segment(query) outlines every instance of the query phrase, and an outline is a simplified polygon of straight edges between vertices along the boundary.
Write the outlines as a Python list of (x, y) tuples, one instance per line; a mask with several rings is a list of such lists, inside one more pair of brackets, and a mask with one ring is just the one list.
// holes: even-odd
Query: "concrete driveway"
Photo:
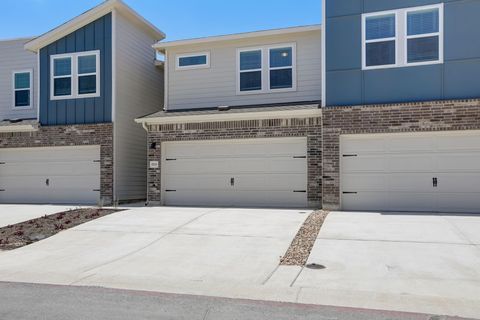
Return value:
[(309, 211), (270, 209), (171, 208), (159, 207), (155, 208), (136, 208), (104, 217), (60, 233), (52, 237), (28, 246), (12, 251), (0, 252), (0, 281), (11, 281), (41, 283), (89, 285), (170, 292), (230, 296), (234, 294), (243, 297), (249, 296), (254, 286), (261, 286), (278, 266), (279, 259), (286, 251), (296, 233), (308, 215)]
[(405, 214), (392, 214), (345, 212), (335, 212), (330, 214), (324, 224), (309, 258), (309, 263), (318, 263), (327, 267), (323, 270), (303, 269), (293, 286), (302, 288), (298, 297), (305, 303), (321, 303), (359, 307), (430, 312), (480, 318), (480, 216)]
[(76, 208), (74, 206), (56, 205), (28, 205), (0, 204), (0, 228), (8, 225), (12, 225), (18, 223), (41, 217), (41, 216), (48, 215)]
[(105, 287), (163, 292), (354, 307), (480, 318), (480, 216), (447, 216), (333, 212), (326, 220), (308, 261), (324, 265), (325, 269), (312, 269), (293, 266), (278, 266), (279, 259), (285, 252), (309, 212), (297, 210), (259, 209), (180, 208), (158, 207), (154, 208), (135, 208), (107, 216), (63, 232), (45, 240), (13, 251), (0, 252), (0, 281), (26, 282)]

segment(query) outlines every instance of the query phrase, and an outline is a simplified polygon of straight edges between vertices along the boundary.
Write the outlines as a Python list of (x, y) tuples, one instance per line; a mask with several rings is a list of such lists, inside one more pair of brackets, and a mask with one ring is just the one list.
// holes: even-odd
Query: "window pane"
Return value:
[(71, 78), (69, 77), (67, 78), (60, 78), (54, 79), (54, 96), (66, 96), (71, 95)]
[(54, 75), (57, 76), (61, 76), (70, 75), (71, 73), (71, 58), (61, 58), (57, 59), (54, 59)]
[(271, 70), (270, 73), (270, 87), (271, 89), (292, 88), (292, 69), (281, 69), (279, 70)]
[(257, 71), (253, 72), (244, 72), (240, 74), (240, 90), (242, 91), (246, 91), (261, 90), (262, 82), (261, 75), (261, 71)]
[(395, 41), (387, 41), (383, 42), (367, 43), (366, 45), (366, 66), (375, 66), (395, 64)]
[(95, 75), (91, 75), (89, 76), (80, 76), (78, 79), (78, 92), (79, 94), (83, 94), (96, 93), (96, 77)]
[(30, 104), (30, 90), (17, 90), (19, 91), (15, 91), (15, 107), (20, 107), (29, 106)]
[(414, 62), (435, 61), (439, 59), (439, 39), (438, 35), (433, 37), (429, 37), (409, 39), (408, 42), (408, 63)]
[(408, 35), (417, 35), (422, 34), (439, 32), (439, 9), (433, 9), (431, 10), (425, 10), (414, 12), (408, 13), (408, 24), (407, 22), (408, 30)]
[(80, 74), (91, 73), (95, 73), (96, 71), (96, 57), (95, 55), (92, 55), (88, 56), (82, 56), (78, 57), (78, 73)]
[(182, 57), (179, 58), (179, 65), (180, 67), (189, 66), (202, 65), (206, 65), (207, 63), (207, 56), (205, 55), (199, 55), (201, 56)]
[(23, 89), (30, 88), (30, 73), (16, 73), (15, 76), (15, 89)]
[(258, 51), (253, 51), (241, 52), (240, 55), (240, 70), (244, 70), (259, 69), (261, 68), (262, 64), (261, 60), (262, 58), (261, 50), (256, 50)]
[(285, 67), (292, 66), (292, 49), (293, 48), (289, 47), (287, 48), (283, 48), (271, 49), (270, 52), (270, 67), (274, 68), (277, 67)]
[(370, 17), (366, 18), (366, 39), (369, 40), (388, 38), (395, 37), (395, 15), (390, 13), (389, 15)]

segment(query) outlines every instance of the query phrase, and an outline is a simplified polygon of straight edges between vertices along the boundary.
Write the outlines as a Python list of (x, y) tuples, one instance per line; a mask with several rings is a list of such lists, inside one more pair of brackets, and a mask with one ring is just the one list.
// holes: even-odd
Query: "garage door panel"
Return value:
[(477, 208), (477, 210), (473, 212), (480, 213), (480, 193), (472, 193), (464, 192), (462, 193), (440, 193), (438, 197), (437, 202), (438, 206), (442, 208), (448, 208), (448, 211), (452, 213), (461, 212), (472, 212), (472, 209), (473, 208)]
[(100, 164), (89, 161), (79, 162), (80, 161), (66, 162), (59, 162), (55, 161), (50, 163), (46, 162), (37, 163), (33, 166), (20, 162), (10, 163), (0, 166), (0, 176), (4, 177), (13, 176), (47, 176), (55, 174), (57, 175), (80, 176), (91, 174), (93, 169), (98, 173), (100, 169)]
[(247, 142), (236, 141), (235, 143), (229, 143), (228, 140), (221, 142), (217, 140), (211, 141), (183, 142), (172, 144), (165, 147), (165, 151), (171, 158), (189, 158), (196, 159), (225, 157), (229, 158), (237, 156), (245, 157), (259, 155), (268, 155), (270, 156), (295, 154), (306, 155), (306, 146), (301, 144), (302, 138), (298, 139), (292, 138), (293, 142), (278, 142), (272, 140), (268, 145), (257, 141)]
[(381, 174), (375, 174), (375, 173), (364, 175), (366, 174), (357, 174), (342, 174), (342, 189), (345, 191), (349, 191), (353, 192), (358, 191), (385, 191), (388, 187), (388, 176)]
[[(203, 142), (169, 142), (163, 144), (163, 151), (162, 171), (164, 175), (163, 184), (164, 203), (168, 205), (220, 205), (259, 206), (288, 206), (303, 207), (307, 206), (306, 187), (307, 175), (306, 138), (265, 138), (267, 139), (222, 140)], [(177, 190), (174, 192), (166, 192), (166, 190)], [(176, 159), (170, 161), (165, 159)], [(303, 191), (297, 193), (293, 191)]]
[(422, 152), (434, 149), (430, 137), (408, 136), (400, 136), (395, 139), (389, 139), (384, 137), (381, 139), (385, 139), (387, 148), (386, 149), (387, 152), (395, 153), (416, 152)]
[(387, 172), (404, 172), (406, 173), (411, 172), (431, 172), (436, 168), (432, 167), (434, 156), (427, 154), (418, 154), (414, 153), (409, 155), (401, 155), (397, 154), (393, 155), (385, 155), (387, 163)]
[(436, 175), (438, 184), (436, 188), (438, 192), (443, 192), (460, 193), (467, 192), (465, 193), (476, 192), (480, 196), (480, 173), (442, 173)]
[[(463, 132), (442, 132), (406, 134), (387, 134), (356, 136), (343, 136), (341, 141), (343, 154), (350, 154), (356, 152), (356, 157), (341, 158), (341, 189), (348, 194), (342, 194), (342, 208), (352, 210), (418, 211), (465, 212), (480, 213), (480, 135), (480, 131), (467, 131)], [(384, 141), (385, 150), (380, 151), (380, 141)]]
[(386, 168), (386, 159), (378, 156), (372, 155), (374, 156), (368, 155), (361, 155), (363, 156), (351, 157), (343, 157), (342, 162), (342, 172), (347, 173), (359, 172), (368, 171), (366, 172), (376, 171), (383, 172)]
[(361, 191), (369, 191), (388, 192), (397, 191), (426, 192), (431, 191), (432, 187), (432, 176), (430, 173), (426, 174), (398, 173), (382, 174), (374, 173), (370, 174), (366, 173), (364, 174), (346, 174), (342, 176), (342, 190), (350, 192)]
[(247, 191), (247, 190), (262, 191), (262, 190), (267, 192), (272, 191), (283, 191), (292, 192), (295, 190), (306, 190), (306, 183), (304, 176), (295, 174), (279, 174), (257, 175), (246, 175), (245, 174), (241, 175), (235, 176), (235, 186), (236, 190)]
[(0, 202), (7, 203), (61, 203), (84, 204), (94, 204), (98, 203), (100, 196), (100, 162), (100, 146), (78, 146), (76, 147), (50, 147), (26, 148), (0, 149), (0, 157), (5, 164), (0, 165), (0, 190)]
[(446, 171), (473, 171), (480, 172), (480, 152), (476, 153), (468, 153), (462, 152), (460, 153), (439, 153), (437, 157), (437, 167), (439, 172)]
[(464, 134), (443, 135), (439, 137), (435, 137), (435, 143), (437, 151), (459, 151), (461, 150), (476, 151), (480, 152), (480, 142), (479, 135), (474, 133), (472, 134), (467, 133), (463, 133)]
[[(198, 174), (192, 175), (188, 174), (178, 175), (169, 175), (171, 174), (165, 176), (164, 182), (167, 189), (180, 190), (223, 190), (229, 185), (230, 181), (230, 176), (225, 175), (221, 174)], [(195, 181), (202, 181), (198, 182)]]

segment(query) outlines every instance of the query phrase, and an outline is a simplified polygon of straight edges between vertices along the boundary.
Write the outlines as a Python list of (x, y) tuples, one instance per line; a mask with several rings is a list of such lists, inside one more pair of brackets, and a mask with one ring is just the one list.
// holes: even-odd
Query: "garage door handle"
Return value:
[(438, 185), (438, 179), (437, 177), (433, 177), (432, 180), (433, 187), (436, 188)]
[(46, 186), (49, 186), (49, 179), (47, 178), (45, 182)]
[(231, 187), (232, 185), (233, 187), (235, 183), (235, 179), (233, 176), (230, 180)]

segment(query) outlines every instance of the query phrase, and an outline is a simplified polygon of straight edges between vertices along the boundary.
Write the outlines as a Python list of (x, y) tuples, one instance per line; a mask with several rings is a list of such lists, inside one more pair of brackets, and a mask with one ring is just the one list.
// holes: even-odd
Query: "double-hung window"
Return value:
[(390, 11), (364, 14), (362, 17), (362, 65), (363, 69), (371, 69), (395, 67), (402, 67), (427, 64), (443, 63), (443, 4), (436, 5), (408, 8)]
[(440, 58), (440, 16), (440, 8), (436, 7), (420, 10), (409, 10), (406, 12), (407, 26), (407, 50), (407, 64), (416, 63), (420, 63), (432, 61), (438, 61)]
[(32, 71), (30, 70), (26, 70), (22, 71), (17, 71), (13, 72), (13, 103), (14, 109), (27, 108), (31, 108), (32, 104), (32, 81), (31, 77)]
[(386, 66), (391, 66), (396, 64), (396, 13), (386, 13), (388, 14), (368, 16), (364, 19), (365, 57), (365, 67)]
[(91, 51), (87, 52), (81, 52), (68, 54), (52, 55), (51, 58), (51, 100), (79, 98), (96, 97), (100, 95), (100, 56), (99, 51)]
[(238, 79), (237, 94), (260, 93), (269, 93), (283, 91), (290, 91), (296, 89), (295, 49), (295, 44), (285, 44), (283, 45), (267, 46), (256, 48), (247, 48), (238, 50), (237, 59)]

